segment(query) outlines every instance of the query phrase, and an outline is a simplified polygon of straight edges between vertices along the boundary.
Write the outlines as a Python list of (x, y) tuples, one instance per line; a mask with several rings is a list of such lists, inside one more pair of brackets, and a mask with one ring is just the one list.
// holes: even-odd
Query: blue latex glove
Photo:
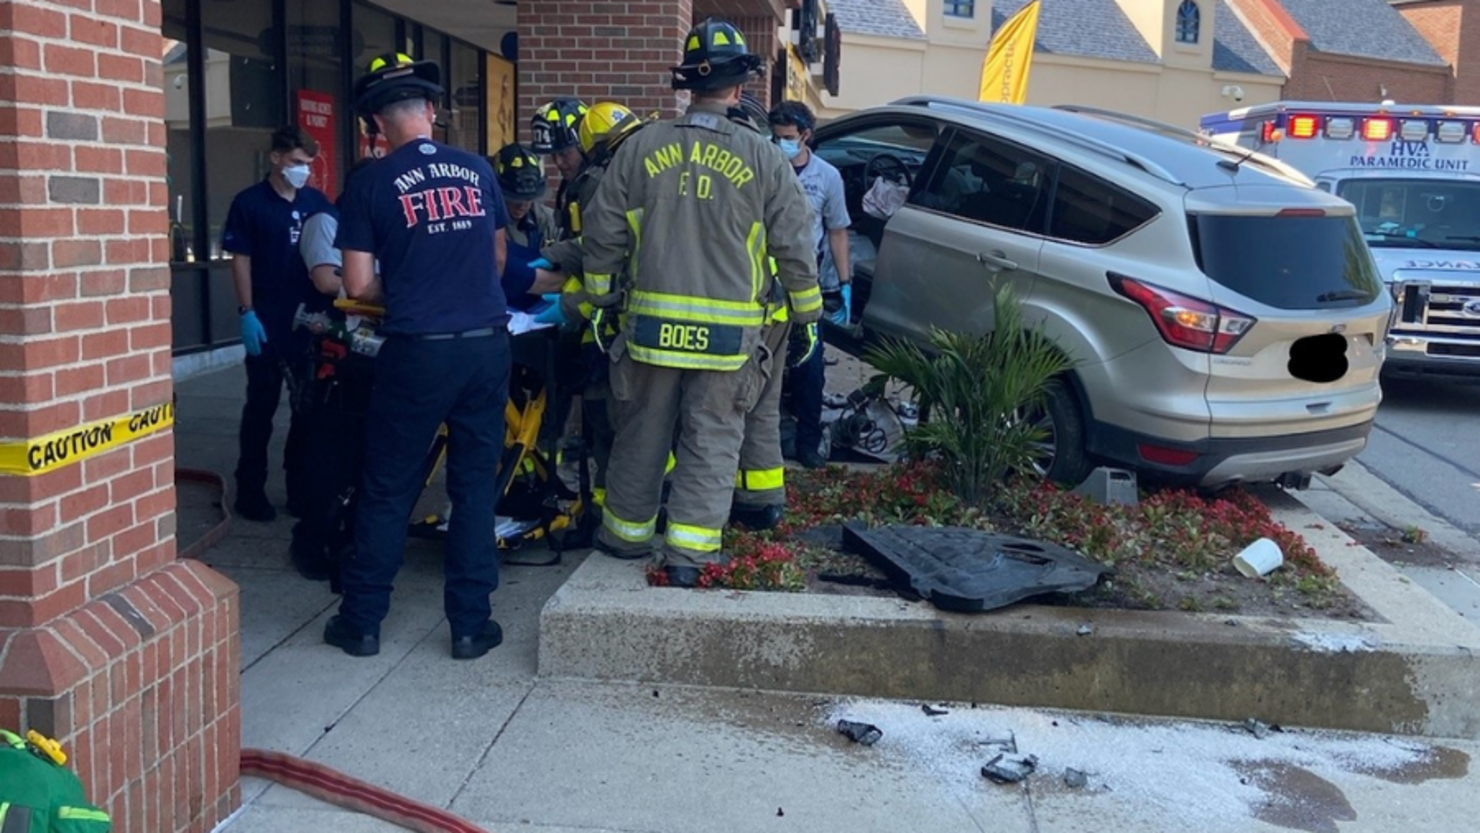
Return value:
[(262, 345), (266, 343), (268, 339), (264, 328), (254, 310), (249, 310), (241, 315), (240, 319), (241, 337), (248, 355), (257, 356), (262, 353)]
[(561, 296), (558, 292), (541, 296), (549, 305), (534, 316), (534, 320), (538, 323), (559, 326), (563, 326), (569, 322), (560, 303)]
[(530, 269), (535, 269), (554, 270), (554, 265), (547, 259), (543, 257), (531, 261), (527, 264)]
[(843, 302), (841, 307), (830, 319), (831, 322), (839, 326), (848, 326), (850, 322), (851, 306), (852, 285), (849, 283), (841, 285), (840, 292)]

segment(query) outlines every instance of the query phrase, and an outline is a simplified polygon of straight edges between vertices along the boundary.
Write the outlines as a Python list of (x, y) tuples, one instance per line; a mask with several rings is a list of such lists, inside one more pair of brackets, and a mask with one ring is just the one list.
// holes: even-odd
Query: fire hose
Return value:
[(489, 833), (485, 829), (440, 808), (410, 799), (380, 787), (359, 780), (326, 766), (286, 754), (255, 749), (243, 749), (241, 753), (240, 774), (266, 779), (332, 805), (373, 817), (418, 833)]
[[(255, 749), (243, 749), (240, 758), (240, 771), (242, 775), (262, 778), (335, 806), (367, 815), (418, 833), (489, 833), (485, 829), (440, 808), (410, 799), (378, 786), (361, 781), (329, 767), (286, 754)], [(208, 484), (221, 489), (222, 520), (201, 540), (181, 552), (181, 557), (196, 557), (227, 533), (232, 520), (226, 509), (226, 484), (223, 478), (211, 472), (177, 468), (176, 479)]]

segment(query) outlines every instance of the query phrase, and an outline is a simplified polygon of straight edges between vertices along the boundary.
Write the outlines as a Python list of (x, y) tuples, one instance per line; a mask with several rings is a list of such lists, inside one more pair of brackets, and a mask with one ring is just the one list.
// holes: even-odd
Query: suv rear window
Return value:
[(1190, 220), (1199, 267), (1209, 278), (1256, 301), (1280, 309), (1315, 309), (1364, 305), (1376, 299), (1382, 286), (1360, 231), (1352, 217), (1272, 216), (1193, 215)]

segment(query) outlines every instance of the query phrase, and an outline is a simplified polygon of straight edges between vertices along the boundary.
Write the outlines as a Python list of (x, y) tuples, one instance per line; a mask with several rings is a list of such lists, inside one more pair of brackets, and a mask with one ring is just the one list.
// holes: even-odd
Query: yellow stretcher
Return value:
[[(506, 406), (504, 451), (497, 473), (496, 541), (504, 564), (535, 566), (559, 564), (562, 549), (584, 544), (591, 531), (591, 491), (584, 451), (577, 462), (578, 486), (573, 490), (559, 477), (561, 425), (546, 425), (547, 417), (562, 410), (551, 406), (551, 398), (573, 395), (550, 381), (558, 378), (559, 334), (554, 330), (540, 330), (515, 336), (512, 340), (513, 363)], [(424, 460), (423, 489), (431, 486), (445, 461), (447, 448), (447, 428), (441, 426)], [(416, 519), (409, 524), (409, 534), (421, 538), (442, 538), (447, 529), (450, 506), (445, 512)], [(380, 307), (341, 300), (334, 305), (348, 315), (364, 317), (378, 323), (384, 312)], [(531, 560), (513, 558), (512, 552), (542, 540), (548, 545), (550, 555)]]

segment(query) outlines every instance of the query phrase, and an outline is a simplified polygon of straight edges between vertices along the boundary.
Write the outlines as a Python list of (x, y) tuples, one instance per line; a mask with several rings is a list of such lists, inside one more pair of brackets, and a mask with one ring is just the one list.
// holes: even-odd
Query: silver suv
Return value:
[[(1378, 379), (1392, 306), (1348, 203), (1321, 191), (1288, 165), (1169, 126), (1100, 110), (994, 105), (921, 96), (848, 115), (817, 129), (816, 152), (843, 172), (853, 224), (854, 328), (829, 332), (828, 339), (852, 353), (879, 335), (924, 341), (931, 327), (971, 332), (990, 325), (993, 282), (1010, 282), (1023, 300), (1027, 319), (1057, 340), (1077, 366), (1055, 384), (1041, 421), (1052, 439), (1042, 464), (1051, 478), (1076, 484), (1099, 462), (1128, 467), (1154, 479), (1215, 489), (1242, 481), (1305, 486), (1313, 472), (1330, 473), (1363, 450), (1381, 395)], [(881, 177), (908, 187), (908, 199), (886, 219), (875, 216), (888, 201), (863, 198)]]

